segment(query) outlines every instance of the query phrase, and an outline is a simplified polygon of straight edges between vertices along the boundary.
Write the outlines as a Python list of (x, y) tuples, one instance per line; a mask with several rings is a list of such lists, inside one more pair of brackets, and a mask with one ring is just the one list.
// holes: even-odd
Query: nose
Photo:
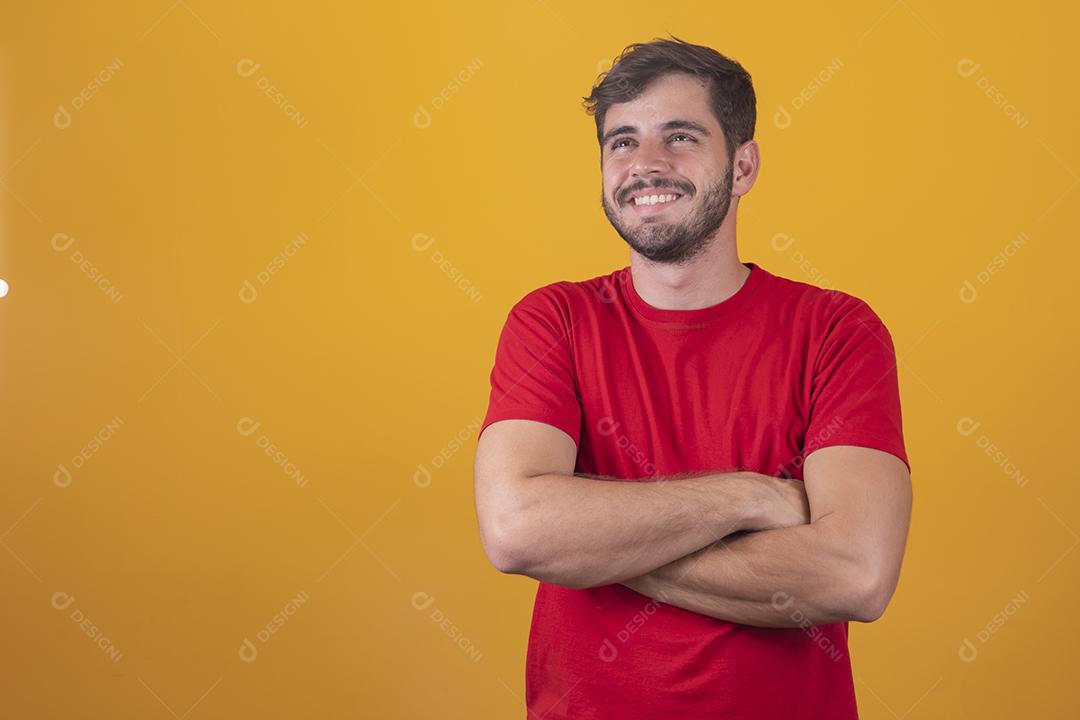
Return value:
[(670, 163), (666, 155), (666, 149), (663, 143), (649, 140), (643, 140), (634, 154), (629, 171), (631, 175), (638, 178), (647, 178), (652, 175), (667, 173), (671, 168)]

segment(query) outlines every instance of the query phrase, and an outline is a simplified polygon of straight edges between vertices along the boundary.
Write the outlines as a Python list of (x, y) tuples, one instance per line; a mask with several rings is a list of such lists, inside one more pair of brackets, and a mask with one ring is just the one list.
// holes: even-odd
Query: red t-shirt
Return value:
[[(527, 293), (509, 312), (498, 343), (491, 379), (490, 403), (481, 430), (497, 420), (520, 418), (546, 422), (566, 432), (578, 445), (576, 472), (628, 480), (656, 478), (683, 472), (744, 470), (802, 480), (803, 460), (812, 450), (831, 445), (857, 445), (888, 451), (906, 463), (894, 349), (889, 331), (866, 302), (850, 295), (773, 275), (755, 263), (744, 263), (752, 271), (736, 294), (717, 304), (694, 310), (663, 310), (647, 304), (634, 290), (630, 267), (584, 281), (559, 281)], [(848, 652), (846, 622), (798, 628), (765, 628), (727, 622), (650, 599), (618, 583), (580, 590), (541, 582), (536, 595), (526, 661), (526, 700), (529, 716), (552, 720), (690, 718), (754, 719), (801, 717), (839, 720), (858, 717)]]

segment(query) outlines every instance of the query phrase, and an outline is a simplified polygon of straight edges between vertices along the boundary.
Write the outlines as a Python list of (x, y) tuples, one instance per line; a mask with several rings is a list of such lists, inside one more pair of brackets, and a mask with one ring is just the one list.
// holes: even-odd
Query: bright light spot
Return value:
[(9, 287), (8, 283), (4, 280), (0, 278), (0, 299), (8, 294)]

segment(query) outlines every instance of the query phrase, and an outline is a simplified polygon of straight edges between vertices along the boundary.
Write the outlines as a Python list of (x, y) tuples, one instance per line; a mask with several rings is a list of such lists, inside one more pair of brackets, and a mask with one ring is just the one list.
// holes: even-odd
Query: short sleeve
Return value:
[(895, 350), (889, 331), (869, 306), (861, 300), (831, 327), (820, 348), (813, 374), (810, 415), (803, 451), (803, 457), (822, 447), (838, 445), (863, 446), (888, 452), (900, 458), (910, 470), (904, 442)]
[(490, 424), (503, 419), (526, 419), (547, 423), (567, 433), (577, 446), (580, 442), (582, 414), (580, 399), (575, 378), (568, 327), (557, 301), (547, 293), (533, 291), (520, 300), (509, 312), (500, 335), (490, 379), (491, 390), (487, 412), (478, 435)]

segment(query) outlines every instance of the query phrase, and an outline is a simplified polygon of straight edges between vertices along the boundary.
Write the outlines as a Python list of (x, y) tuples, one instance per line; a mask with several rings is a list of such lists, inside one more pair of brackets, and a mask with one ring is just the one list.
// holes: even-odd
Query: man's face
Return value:
[[(612, 105), (605, 116), (601, 160), (603, 180), (602, 204), (607, 218), (632, 249), (651, 261), (676, 265), (685, 264), (704, 251), (727, 215), (732, 195), (732, 166), (728, 159), (723, 131), (710, 109), (705, 81), (677, 72), (657, 79), (634, 101)], [(634, 196), (677, 195), (676, 199), (652, 204), (635, 204)]]

